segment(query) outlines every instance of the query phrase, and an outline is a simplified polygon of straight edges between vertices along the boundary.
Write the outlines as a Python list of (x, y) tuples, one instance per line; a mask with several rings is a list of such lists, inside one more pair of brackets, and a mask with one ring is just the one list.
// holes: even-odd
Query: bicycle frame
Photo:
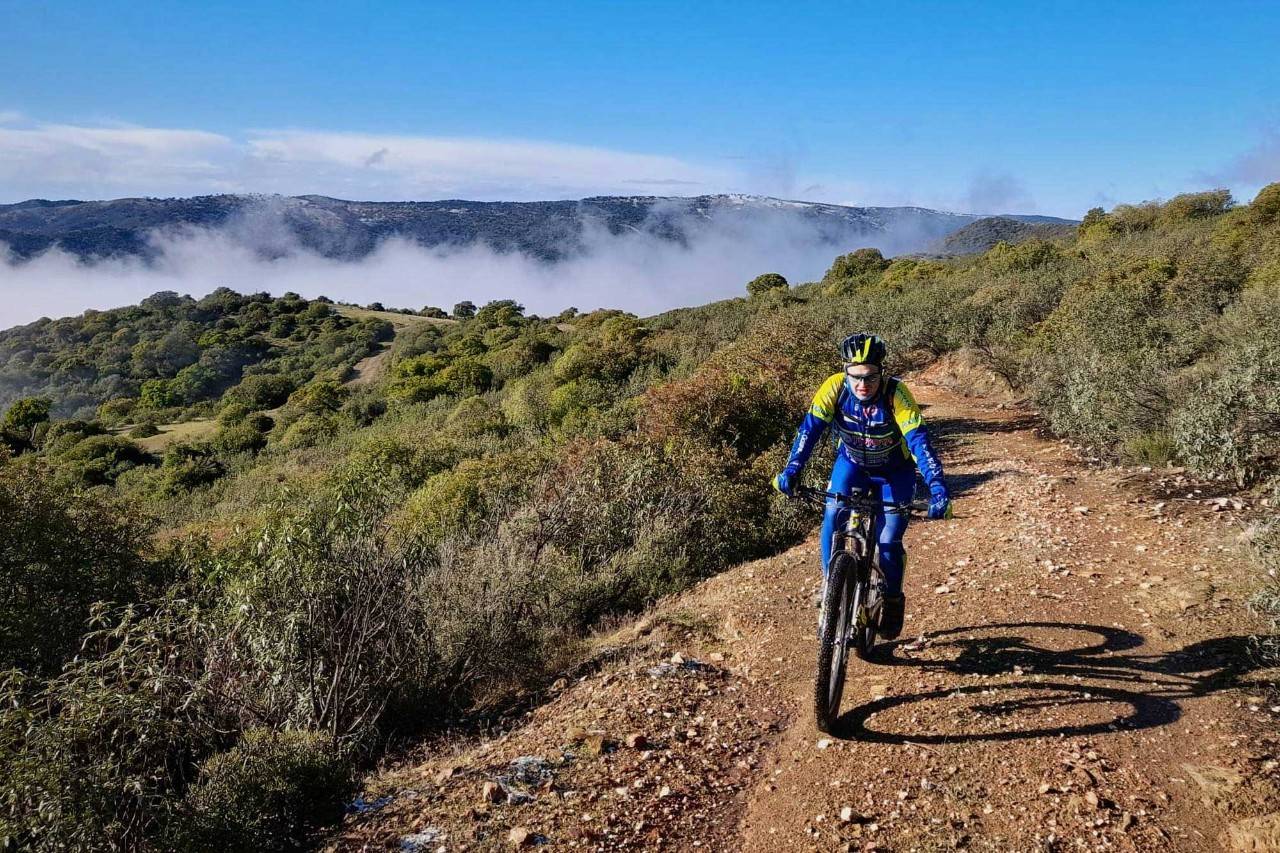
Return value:
[(818, 676), (815, 686), (815, 710), (819, 729), (830, 732), (837, 718), (843, 688), (848, 648), (852, 647), (859, 658), (869, 658), (874, 641), (883, 583), (875, 558), (874, 522), (882, 512), (908, 512), (910, 507), (895, 505), (885, 506), (871, 488), (860, 489), (849, 495), (841, 495), (800, 486), (796, 495), (812, 502), (836, 501), (847, 514), (832, 536), (829, 564), (824, 567), (825, 577), (822, 614), (819, 631)]

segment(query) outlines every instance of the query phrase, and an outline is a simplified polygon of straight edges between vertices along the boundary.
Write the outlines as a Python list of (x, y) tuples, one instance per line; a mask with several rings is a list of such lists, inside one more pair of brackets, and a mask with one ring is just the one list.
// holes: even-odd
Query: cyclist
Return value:
[[(845, 495), (857, 487), (877, 487), (887, 508), (876, 520), (879, 562), (886, 586), (877, 633), (891, 640), (901, 633), (905, 603), (902, 585), (906, 558), (902, 542), (909, 518), (905, 509), (895, 510), (892, 505), (908, 505), (913, 497), (915, 469), (919, 470), (930, 490), (929, 519), (951, 518), (951, 504), (940, 461), (932, 447), (918, 405), (903, 382), (882, 372), (887, 348), (880, 336), (856, 332), (839, 345), (845, 370), (829, 377), (818, 390), (794, 440), (787, 465), (773, 480), (774, 488), (789, 497), (813, 449), (829, 425), (835, 429), (839, 444), (827, 491)], [(821, 542), (824, 577), (830, 558), (833, 535), (843, 521), (836, 500), (826, 500)]]

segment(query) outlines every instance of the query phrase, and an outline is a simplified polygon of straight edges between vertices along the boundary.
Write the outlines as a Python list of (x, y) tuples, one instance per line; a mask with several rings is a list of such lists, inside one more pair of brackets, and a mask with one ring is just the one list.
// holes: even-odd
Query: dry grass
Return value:
[(387, 311), (377, 311), (357, 307), (341, 305), (334, 305), (335, 310), (339, 313), (354, 320), (376, 318), (384, 320), (392, 324), (397, 330), (425, 323), (446, 326), (456, 324), (456, 320), (448, 318), (433, 318)]

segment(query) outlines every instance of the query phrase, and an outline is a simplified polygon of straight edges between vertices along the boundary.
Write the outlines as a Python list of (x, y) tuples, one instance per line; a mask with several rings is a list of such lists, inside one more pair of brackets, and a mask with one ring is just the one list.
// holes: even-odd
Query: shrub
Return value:
[(238, 402), (226, 402), (218, 415), (218, 423), (223, 426), (232, 426), (243, 422), (254, 409), (244, 403)]
[(746, 287), (749, 297), (755, 299), (763, 296), (770, 291), (782, 289), (787, 289), (789, 285), (785, 277), (777, 273), (766, 273), (751, 280)]
[(194, 761), (216, 747), (235, 719), (219, 713), (207, 683), (202, 654), (211, 633), (187, 600), (167, 599), (150, 606), (96, 612), (97, 627), (85, 639), (84, 651), (43, 688), (7, 676), (0, 683), (0, 803), (0, 837), (16, 840), (18, 849), (38, 851), (150, 849), (167, 824)]
[(337, 418), (326, 414), (306, 414), (286, 427), (280, 437), (281, 445), (291, 449), (311, 447), (325, 442), (337, 434), (341, 428)]
[(304, 386), (291, 394), (288, 399), (288, 405), (291, 410), (304, 414), (320, 414), (338, 411), (349, 392), (338, 382), (328, 379), (319, 379)]
[(266, 446), (268, 437), (248, 422), (224, 427), (217, 432), (210, 440), (213, 447), (221, 454), (254, 453)]
[(139, 465), (145, 464), (151, 459), (139, 446), (129, 439), (112, 435), (94, 435), (85, 438), (57, 454), (56, 458), (59, 465), (80, 481), (89, 485), (111, 484), (123, 473)]
[(225, 469), (217, 457), (212, 446), (206, 442), (182, 442), (171, 445), (165, 453), (161, 467), (162, 477), (162, 489), (167, 494), (174, 495), (189, 491), (215, 481), (225, 473)]
[(234, 748), (210, 757), (200, 767), (199, 776), (180, 806), (182, 816), (171, 836), (176, 848), (193, 851), (213, 850), (252, 853), (256, 851), (290, 851), (305, 848), (319, 829), (338, 822), (355, 784), (349, 759), (328, 737), (318, 732), (248, 729)]
[(1280, 182), (1275, 182), (1267, 185), (1260, 190), (1249, 206), (1249, 219), (1257, 225), (1267, 225), (1280, 219)]
[(161, 565), (149, 560), (148, 540), (153, 524), (128, 506), (96, 491), (87, 493), (58, 483), (42, 465), (0, 465), (0, 542), (6, 543), (0, 550), (0, 669), (15, 667), (34, 673), (52, 673), (76, 651), (92, 604), (99, 601), (135, 602), (147, 594), (162, 574)]
[(129, 432), (130, 437), (136, 439), (152, 437), (161, 433), (158, 427), (154, 422), (149, 421), (145, 421), (133, 427)]
[(221, 608), (228, 623), (217, 653), (228, 672), (237, 673), (237, 692), (256, 708), (259, 719), (274, 726), (323, 731), (331, 742), (358, 743), (373, 732), (388, 703), (425, 689), (425, 650), (432, 637), (415, 602), (415, 585), (428, 571), (415, 544), (392, 538), (382, 523), (395, 492), (376, 470), (346, 470), (330, 485), (309, 496), (295, 492), (285, 496), (266, 523), (219, 556), (220, 573), (227, 579)]
[(241, 403), (251, 410), (273, 408), (284, 403), (295, 390), (293, 382), (286, 376), (275, 374), (256, 374), (247, 376), (236, 386), (226, 393), (224, 400)]
[(823, 282), (828, 283), (848, 279), (853, 279), (877, 275), (886, 269), (890, 262), (884, 258), (879, 249), (871, 248), (862, 248), (836, 258), (823, 277)]
[(1180, 194), (1171, 199), (1163, 206), (1162, 215), (1165, 220), (1174, 223), (1220, 215), (1232, 207), (1234, 202), (1229, 191), (1226, 188), (1202, 192)]

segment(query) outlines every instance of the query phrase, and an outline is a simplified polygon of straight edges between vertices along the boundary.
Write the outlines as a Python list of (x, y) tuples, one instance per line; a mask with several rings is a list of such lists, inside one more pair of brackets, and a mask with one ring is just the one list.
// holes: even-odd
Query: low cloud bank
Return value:
[(287, 232), (258, 217), (217, 229), (187, 229), (154, 234), (150, 237), (160, 255), (150, 264), (133, 257), (86, 263), (53, 249), (23, 264), (10, 260), (0, 264), (0, 329), (46, 317), (57, 317), (136, 303), (156, 291), (170, 290), (198, 297), (222, 285), (242, 292), (299, 293), (307, 297), (323, 295), (339, 301), (418, 309), (431, 304), (447, 310), (462, 299), (481, 304), (494, 299), (515, 298), (535, 314), (551, 315), (571, 305), (584, 311), (602, 307), (620, 308), (644, 315), (744, 294), (745, 283), (763, 272), (779, 272), (795, 283), (819, 278), (837, 254), (869, 244), (891, 252), (913, 247), (919, 235), (893, 234), (842, 245), (830, 245), (813, 229), (771, 218), (758, 220), (728, 217), (689, 224), (685, 245), (642, 232), (615, 235), (589, 225), (579, 253), (558, 263), (546, 263), (520, 253), (500, 253), (480, 244), (445, 250), (429, 249), (404, 239), (389, 239), (359, 261), (332, 260), (300, 248)]

